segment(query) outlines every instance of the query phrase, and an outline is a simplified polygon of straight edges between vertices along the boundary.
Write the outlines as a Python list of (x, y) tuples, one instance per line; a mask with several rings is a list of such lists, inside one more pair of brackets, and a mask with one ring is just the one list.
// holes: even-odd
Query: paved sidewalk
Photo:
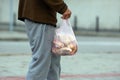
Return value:
[[(62, 57), (61, 62), (62, 72), (61, 76), (61, 80), (120, 80), (120, 67), (119, 69), (120, 63), (120, 54), (102, 54), (98, 54), (87, 53), (83, 54), (77, 54), (73, 56), (66, 56)], [(24, 80), (25, 75), (26, 75), (28, 64), (31, 58), (31, 56), (27, 54), (25, 55), (21, 55), (17, 54), (19, 55), (6, 55), (0, 56), (0, 80)]]
[[(111, 54), (105, 53), (78, 53), (74, 56), (68, 56), (62, 57), (61, 62), (62, 72), (61, 76), (61, 80), (120, 80), (120, 67), (119, 69), (120, 63), (120, 53), (109, 53)], [(1, 53), (1, 50), (0, 53), (0, 80), (24, 80), (27, 70), (28, 64), (31, 58), (31, 57), (30, 53), (24, 53), (24, 49), (23, 51), (17, 51), (13, 50), (15, 51), (14, 53), (12, 52), (6, 51), (6, 54)], [(0, 31), (0, 40), (5, 41), (3, 40), (14, 41), (18, 41), (27, 40), (27, 35), (25, 33), (17, 32), (10, 32)], [(17, 52), (23, 52), (23, 54), (17, 54)], [(13, 49), (15, 48), (10, 48)], [(7, 54), (8, 52), (8, 56)]]

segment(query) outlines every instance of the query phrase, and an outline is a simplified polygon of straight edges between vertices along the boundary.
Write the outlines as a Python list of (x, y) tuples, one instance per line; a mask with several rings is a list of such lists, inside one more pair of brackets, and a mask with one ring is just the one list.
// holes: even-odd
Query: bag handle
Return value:
[(72, 27), (69, 19), (62, 19), (61, 22), (60, 28), (61, 26), (64, 30), (65, 25), (67, 27)]

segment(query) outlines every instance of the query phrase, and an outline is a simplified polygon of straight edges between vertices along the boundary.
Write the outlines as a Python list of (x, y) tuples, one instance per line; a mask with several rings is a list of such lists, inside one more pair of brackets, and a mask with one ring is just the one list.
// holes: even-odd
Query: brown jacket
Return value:
[(63, 0), (19, 0), (19, 4), (18, 15), (18, 19), (24, 21), (25, 17), (27, 19), (33, 20), (32, 21), (41, 23), (50, 24), (55, 26), (57, 21), (56, 16), (57, 11), (58, 13), (62, 14), (66, 11), (67, 7), (67, 6), (64, 2)]

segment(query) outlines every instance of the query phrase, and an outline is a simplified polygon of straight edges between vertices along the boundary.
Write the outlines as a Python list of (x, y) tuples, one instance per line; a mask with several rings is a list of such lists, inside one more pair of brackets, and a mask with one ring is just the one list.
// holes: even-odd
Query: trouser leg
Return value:
[(60, 61), (60, 56), (58, 55), (52, 54), (51, 58), (51, 62), (50, 69), (48, 75), (47, 80), (60, 80), (60, 74), (61, 70)]
[[(25, 21), (26, 27), (26, 28), (28, 36), (29, 39), (32, 52), (32, 59), (30, 63), (27, 75), (26, 80), (45, 80), (47, 79), (47, 75), (48, 77), (49, 75), (48, 79), (49, 80), (50, 80), (52, 79), (49, 79), (50, 78), (51, 78), (50, 76), (53, 76), (54, 78), (53, 80), (58, 80), (58, 78), (56, 76), (58, 76), (59, 68), (60, 68), (59, 66), (61, 65), (58, 65), (60, 61), (60, 57), (57, 56), (52, 54), (51, 52), (51, 48), (52, 42), (54, 36), (54, 32), (55, 28), (49, 25), (35, 23), (27, 20)], [(57, 75), (56, 74), (57, 72)]]

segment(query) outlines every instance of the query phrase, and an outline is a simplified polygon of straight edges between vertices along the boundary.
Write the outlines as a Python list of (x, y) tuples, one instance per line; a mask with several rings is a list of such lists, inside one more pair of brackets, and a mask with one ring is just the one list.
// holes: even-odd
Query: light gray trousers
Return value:
[(60, 77), (60, 56), (56, 55), (51, 52), (52, 42), (52, 41), (54, 37), (55, 27), (54, 27), (50, 25), (36, 23), (29, 20), (25, 20), (26, 28), (26, 30), (29, 40), (32, 52), (32, 59), (29, 65), (28, 74), (27, 72), (26, 80), (61, 80), (59, 79)]

